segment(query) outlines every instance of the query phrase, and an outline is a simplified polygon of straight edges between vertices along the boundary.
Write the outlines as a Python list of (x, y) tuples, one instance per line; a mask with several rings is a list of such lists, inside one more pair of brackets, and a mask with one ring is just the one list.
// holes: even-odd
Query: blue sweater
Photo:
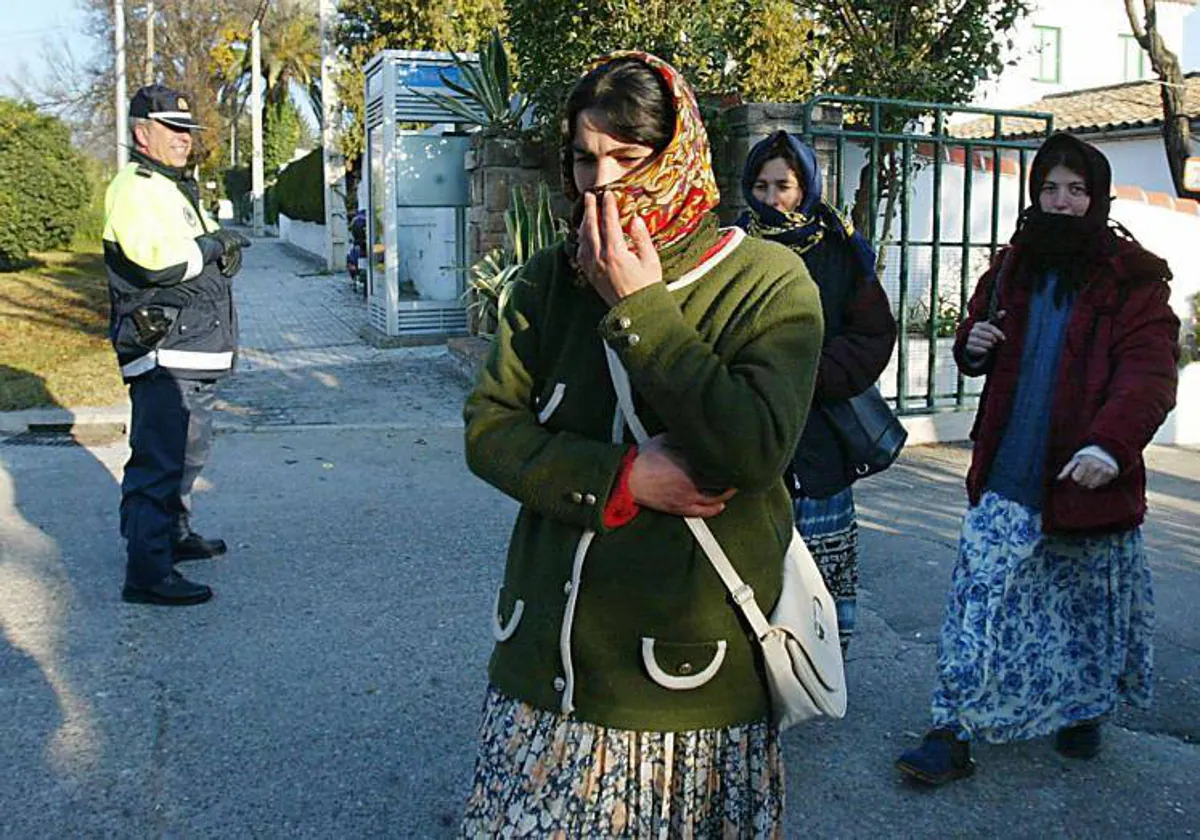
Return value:
[(1072, 302), (1068, 297), (1061, 305), (1055, 306), (1054, 290), (1058, 277), (1052, 272), (1032, 298), (1012, 413), (986, 483), (987, 489), (1035, 510), (1041, 510), (1045, 491), (1044, 478), (1049, 427), (1058, 366)]

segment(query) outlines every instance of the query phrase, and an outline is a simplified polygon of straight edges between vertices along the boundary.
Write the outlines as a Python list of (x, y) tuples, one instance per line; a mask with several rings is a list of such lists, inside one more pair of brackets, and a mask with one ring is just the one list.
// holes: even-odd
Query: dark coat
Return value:
[[(1044, 533), (1101, 533), (1128, 530), (1144, 521), (1146, 473), (1142, 453), (1176, 402), (1179, 320), (1169, 306), (1169, 267), (1136, 243), (1113, 234), (1112, 252), (1098, 262), (1074, 301), (1059, 362), (1046, 457), (1043, 526)], [(1016, 273), (1020, 271), (1019, 245), (1002, 250), (978, 285), (968, 307), (968, 316), (959, 326), (954, 347), (955, 358), (965, 375), (988, 375), (971, 435), (974, 447), (966, 484), (971, 504), (978, 504), (1008, 423), (1015, 394), (1032, 292), (1030, 285), (1006, 278), (1000, 289), (997, 310), (1005, 313), (998, 323), (1006, 338), (976, 367), (963, 355), (966, 338), (975, 321), (987, 318), (991, 286), (1006, 253), (1011, 253)], [(1079, 448), (1096, 444), (1115, 458), (1121, 471), (1111, 483), (1090, 491), (1070, 480), (1057, 481), (1058, 474)]]
[(801, 255), (819, 288), (826, 331), (818, 372), (813, 406), (792, 463), (788, 483), (794, 495), (823, 498), (833, 495), (851, 484), (855, 478), (854, 467), (847, 459), (840, 441), (820, 407), (850, 398), (870, 388), (886, 368), (896, 341), (897, 325), (882, 285), (873, 277), (866, 277), (845, 240), (828, 234), (819, 244)]

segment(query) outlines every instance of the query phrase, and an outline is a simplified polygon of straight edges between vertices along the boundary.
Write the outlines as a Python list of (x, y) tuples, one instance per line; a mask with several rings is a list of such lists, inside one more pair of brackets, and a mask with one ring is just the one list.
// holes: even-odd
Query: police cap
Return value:
[(129, 113), (130, 118), (151, 119), (176, 129), (193, 130), (203, 128), (194, 120), (188, 99), (184, 94), (162, 85), (149, 85), (139, 89), (132, 98)]

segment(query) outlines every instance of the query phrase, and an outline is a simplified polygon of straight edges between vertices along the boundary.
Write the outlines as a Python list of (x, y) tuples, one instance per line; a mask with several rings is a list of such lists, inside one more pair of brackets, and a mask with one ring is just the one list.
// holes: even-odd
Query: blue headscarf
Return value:
[[(874, 278), (876, 255), (869, 242), (855, 230), (852, 223), (822, 198), (822, 179), (815, 151), (796, 136), (780, 130), (756, 144), (750, 152), (744, 167), (742, 179), (742, 193), (749, 207), (735, 223), (752, 235), (783, 244), (802, 254), (817, 245), (828, 234), (847, 242), (865, 277)], [(792, 212), (783, 213), (757, 200), (753, 194), (753, 185), (764, 163), (778, 155), (771, 152), (781, 141), (785, 141), (799, 162), (801, 171), (797, 174), (803, 193), (800, 203)]]

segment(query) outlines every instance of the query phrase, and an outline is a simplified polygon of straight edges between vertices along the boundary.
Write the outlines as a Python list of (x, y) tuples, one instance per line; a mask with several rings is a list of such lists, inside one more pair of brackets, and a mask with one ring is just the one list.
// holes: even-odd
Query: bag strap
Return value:
[[(685, 522), (754, 632), (760, 642), (771, 632), (771, 625), (755, 599), (753, 589), (741, 578), (704, 520), (697, 517), (683, 517)], [(634, 409), (631, 386), (628, 374), (616, 353), (609, 345), (605, 344), (606, 359), (617, 399), (617, 410), (629, 427), (638, 443), (643, 443), (649, 436)]]
[(1010, 246), (1003, 254), (989, 293), (989, 300), (986, 321), (995, 325), (997, 319), (1001, 288), (1011, 269), (1012, 251)]

